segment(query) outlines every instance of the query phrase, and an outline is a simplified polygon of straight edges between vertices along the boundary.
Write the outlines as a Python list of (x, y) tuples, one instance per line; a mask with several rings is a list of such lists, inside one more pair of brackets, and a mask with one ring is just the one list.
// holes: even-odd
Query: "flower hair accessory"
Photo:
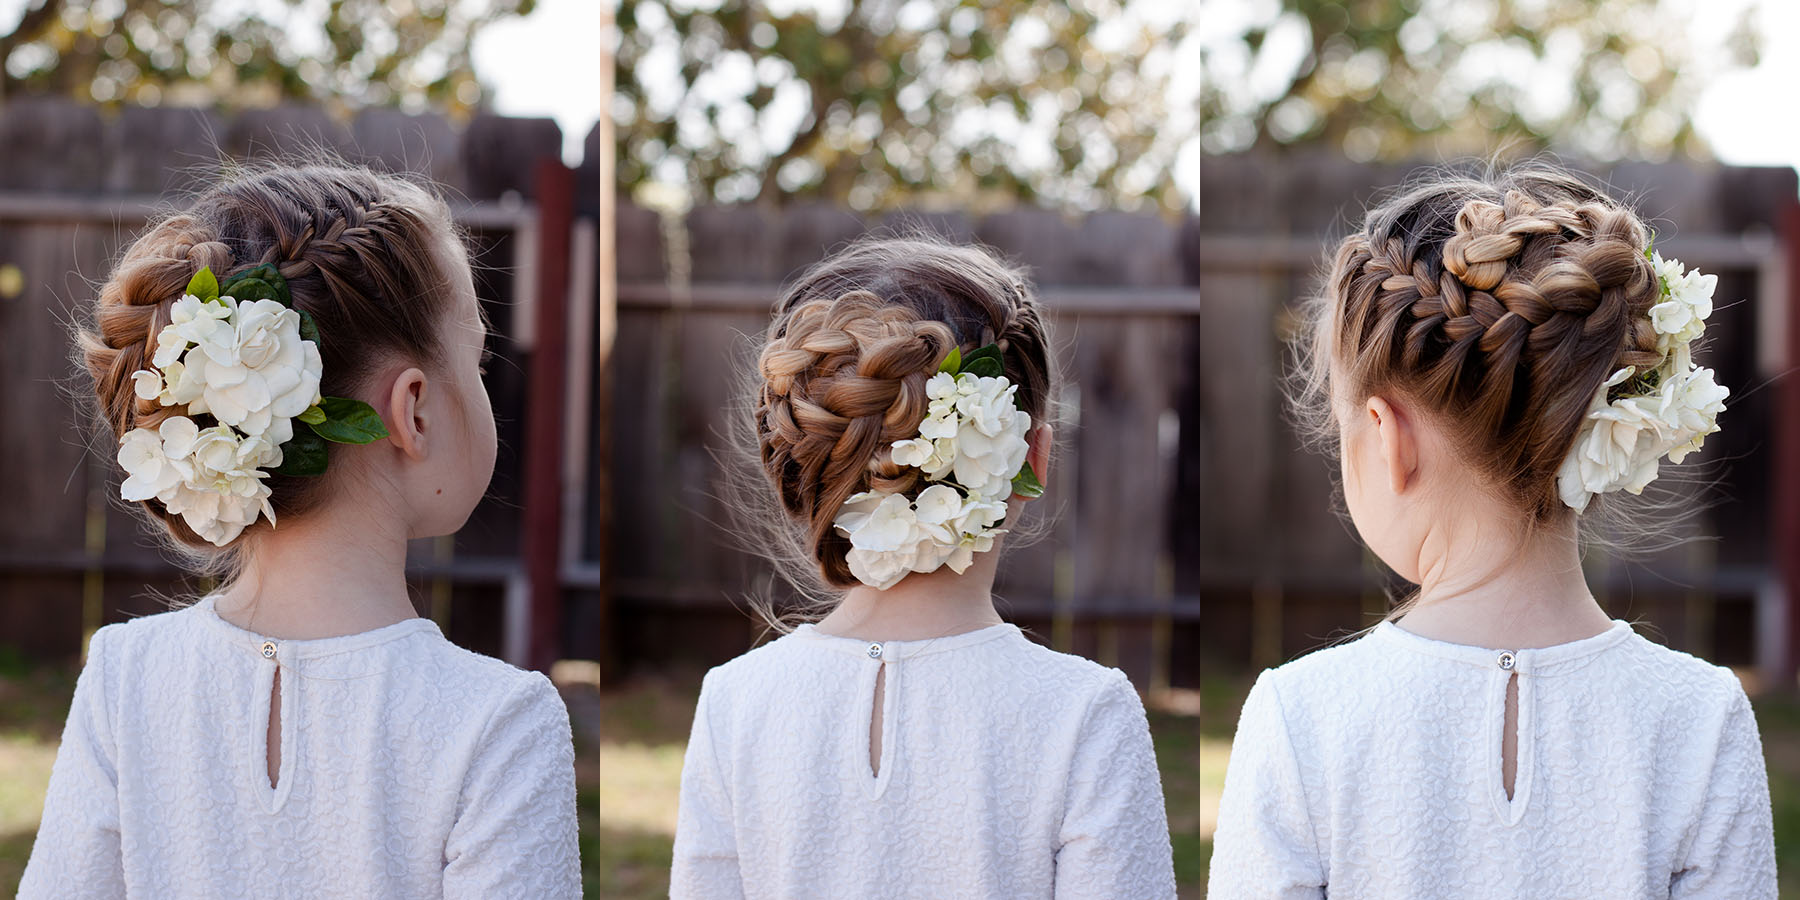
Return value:
[(209, 543), (224, 547), (261, 515), (276, 521), (265, 480), (270, 472), (293, 476), (317, 476), (327, 469), (326, 441), (362, 444), (388, 436), (376, 411), (363, 401), (319, 395), (322, 367), (317, 326), (308, 312), (294, 307), (286, 281), (273, 265), (263, 264), (237, 276), (221, 286), (209, 268), (201, 267), (171, 310), (171, 322), (159, 332), (150, 368), (132, 374), (134, 391), (141, 400), (185, 408), (184, 413), (164, 419), (156, 429), (136, 427), (121, 438), (117, 459), (128, 474), (120, 493), (127, 501), (157, 500)]
[(852, 573), (862, 582), (883, 591), (911, 573), (927, 573), (946, 565), (959, 575), (971, 565), (974, 553), (989, 551), (1007, 513), (1006, 501), (1014, 492), (1027, 497), (1041, 497), (1042, 487), (1026, 459), (1031, 418), (1020, 406), (1016, 385), (1003, 376), (1001, 351), (991, 344), (964, 356), (954, 347), (926, 385), (928, 408), (917, 437), (894, 442), (890, 449), (895, 463), (920, 469), (928, 485), (911, 498), (899, 493), (864, 491), (848, 498), (833, 521), (837, 531), (851, 539), (846, 559)]
[(1648, 312), (1663, 358), (1659, 365), (1649, 368), (1624, 367), (1614, 372), (1597, 390), (1576, 440), (1558, 475), (1559, 494), (1565, 504), (1581, 513), (1594, 495), (1623, 489), (1636, 495), (1657, 476), (1661, 457), (1675, 464), (1701, 447), (1705, 436), (1718, 431), (1717, 416), (1724, 411), (1728, 389), (1715, 383), (1713, 370), (1693, 365), (1690, 344), (1704, 332), (1706, 318), (1712, 313), (1717, 276), (1684, 269), (1680, 262), (1646, 250), (1660, 281), (1660, 299)]

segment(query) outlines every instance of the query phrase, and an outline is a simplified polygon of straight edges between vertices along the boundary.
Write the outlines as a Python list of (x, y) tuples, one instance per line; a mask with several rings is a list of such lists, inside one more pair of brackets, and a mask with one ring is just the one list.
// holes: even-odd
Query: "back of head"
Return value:
[[(449, 272), (463, 261), (446, 205), (428, 190), (399, 177), (341, 165), (266, 165), (231, 174), (199, 195), (188, 209), (154, 222), (124, 251), (77, 335), (81, 359), (91, 376), (98, 417), (116, 439), (139, 429), (154, 429), (173, 417), (205, 414), (134, 391), (134, 379), (152, 366), (159, 339), (191, 279), (205, 266), (221, 281), (266, 263), (285, 277), (293, 309), (309, 315), (322, 339), (314, 342), (323, 365), (317, 393), (352, 397), (382, 361), (399, 356), (427, 366), (441, 362), (440, 325), (448, 303)], [(302, 515), (332, 489), (332, 478), (267, 475), (268, 499), (278, 516)], [(237, 530), (198, 534), (187, 519), (154, 497), (140, 504), (180, 547), (207, 554), (236, 540)]]
[(753, 430), (765, 486), (773, 491), (785, 520), (769, 530), (784, 577), (808, 594), (828, 594), (860, 583), (846, 558), (852, 543), (834, 524), (847, 500), (868, 491), (906, 494), (925, 484), (921, 468), (895, 462), (892, 444), (919, 436), (930, 405), (927, 384), (954, 349), (964, 355), (993, 344), (1006, 377), (1016, 388), (1016, 407), (1037, 422), (1048, 414), (1056, 378), (1041, 310), (1021, 271), (980, 248), (953, 245), (932, 237), (864, 238), (807, 270), (783, 293), (761, 347), (751, 387), (755, 398)]
[(1664, 294), (1649, 252), (1650, 232), (1631, 209), (1564, 171), (1535, 165), (1483, 178), (1433, 176), (1371, 209), (1361, 228), (1342, 240), (1330, 262), (1323, 295), (1311, 305), (1303, 357), (1305, 387), (1298, 399), (1302, 414), (1335, 447), (1332, 403), (1353, 406), (1379, 394), (1402, 396), (1435, 417), (1485, 486), (1499, 492), (1536, 523), (1567, 513), (1557, 482), (1595, 398), (1612, 373), (1629, 366), (1643, 373), (1666, 359), (1649, 312)]

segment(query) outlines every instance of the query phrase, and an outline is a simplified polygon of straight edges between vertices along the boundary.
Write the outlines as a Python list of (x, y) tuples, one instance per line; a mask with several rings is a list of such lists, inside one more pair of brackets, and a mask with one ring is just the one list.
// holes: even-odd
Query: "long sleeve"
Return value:
[(1070, 770), (1068, 802), (1058, 836), (1055, 873), (1055, 896), (1061, 900), (1102, 897), (1124, 900), (1168, 900), (1175, 895), (1172, 854), (1161, 782), (1145, 712), (1134, 688), (1122, 673), (1113, 672), (1108, 683), (1095, 697), (1076, 737), (1076, 750)]
[(729, 787), (720, 766), (714, 741), (713, 710), (718, 695), (710, 672), (703, 685), (684, 759), (671, 876), (670, 900), (728, 900), (745, 896), (734, 830)]
[(450, 898), (573, 898), (581, 895), (575, 797), (573, 744), (567, 712), (553, 685), (535, 673), (504, 700), (487, 725), (465, 779), (461, 806), (445, 846), (444, 897)]
[(1281, 702), (1272, 674), (1265, 672), (1257, 681), (1245, 703), (1233, 744), (1219, 811), (1210, 870), (1208, 896), (1225, 898), (1323, 898), (1325, 883), (1298, 763), (1290, 739)]
[(79, 677), (46, 794), (44, 812), (18, 892), (21, 900), (44, 898), (105, 898), (125, 897), (115, 750), (107, 702), (106, 641), (109, 629), (100, 629), (91, 640), (87, 662)]
[(1778, 895), (1771, 810), (1766, 771), (1758, 729), (1747, 699), (1733, 677), (1736, 696), (1721, 733), (1701, 815), (1688, 840), (1682, 869), (1671, 878), (1671, 897), (1675, 900), (1710, 898), (1741, 900), (1772, 900)]

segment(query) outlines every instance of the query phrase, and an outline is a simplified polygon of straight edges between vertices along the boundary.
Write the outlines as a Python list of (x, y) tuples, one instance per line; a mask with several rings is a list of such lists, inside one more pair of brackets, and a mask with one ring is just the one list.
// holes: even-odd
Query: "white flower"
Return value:
[(1717, 416), (1725, 410), (1724, 401), (1729, 395), (1729, 390), (1715, 382), (1712, 369), (1696, 368), (1688, 372), (1664, 382), (1658, 393), (1659, 413), (1670, 429), (1669, 441), (1674, 445), (1667, 449), (1668, 460), (1679, 464), (1687, 454), (1700, 450), (1706, 436), (1718, 431)]
[(128, 501), (143, 501), (158, 497), (175, 489), (192, 476), (192, 468), (186, 459), (199, 429), (188, 417), (176, 416), (165, 420), (156, 431), (137, 427), (122, 437), (117, 459), (128, 475), (121, 487), (121, 496)]
[(964, 503), (963, 495), (953, 487), (941, 483), (925, 488), (914, 502), (916, 520), (926, 525), (947, 526), (961, 515)]
[(164, 391), (163, 377), (160, 372), (153, 370), (138, 370), (131, 375), (135, 394), (141, 399), (148, 400), (156, 400)]
[(986, 435), (995, 436), (1006, 430), (1016, 409), (1013, 397), (1018, 388), (1003, 378), (974, 376), (965, 374), (958, 377), (958, 389), (968, 388), (956, 401), (956, 412)]
[(1655, 393), (1606, 401), (1607, 389), (1632, 377), (1632, 368), (1619, 369), (1597, 392), (1590, 406), (1587, 421), (1558, 473), (1559, 496), (1572, 509), (1583, 511), (1594, 494), (1623, 490), (1636, 494), (1657, 477), (1663, 456), (1676, 464), (1701, 447), (1705, 436), (1718, 431), (1717, 418), (1730, 391), (1715, 383), (1711, 369), (1691, 368), (1665, 377)]
[[(259, 435), (270, 429), (275, 420), (296, 417), (320, 399), (318, 390), (322, 364), (316, 345), (299, 337), (300, 314), (273, 300), (257, 300), (236, 305), (230, 328), (212, 328), (186, 353), (186, 376), (201, 386), (199, 397), (189, 402), (189, 411), (210, 413), (219, 421), (249, 435)], [(168, 326), (190, 328), (200, 319), (183, 326)]]
[(1664, 258), (1653, 253), (1653, 264), (1666, 296), (1649, 310), (1651, 323), (1658, 336), (1659, 350), (1667, 355), (1674, 347), (1690, 343), (1704, 333), (1705, 321), (1713, 311), (1713, 296), (1718, 276), (1685, 270), (1678, 260)]
[(987, 434), (975, 422), (965, 421), (959, 428), (957, 438), (957, 454), (952, 467), (956, 481), (977, 497), (987, 500), (1003, 500), (1012, 494), (1012, 479), (1023, 466), (1028, 449), (1025, 437), (1030, 427), (1030, 416), (1015, 409), (1008, 419), (1004, 430), (994, 435)]

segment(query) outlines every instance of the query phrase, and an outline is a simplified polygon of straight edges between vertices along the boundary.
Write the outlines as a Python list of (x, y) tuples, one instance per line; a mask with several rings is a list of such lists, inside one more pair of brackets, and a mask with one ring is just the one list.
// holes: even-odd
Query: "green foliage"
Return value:
[(1283, 0), (1263, 14), (1243, 17), (1237, 33), (1202, 45), (1202, 151), (1221, 154), (1256, 147), (1322, 146), (1360, 160), (1555, 150), (1598, 159), (1702, 154), (1705, 150), (1692, 127), (1691, 106), (1706, 78), (1734, 67), (1754, 64), (1759, 46), (1751, 11), (1745, 11), (1721, 46), (1698, 45), (1689, 13), (1654, 0), (1501, 0), (1479, 5), (1456, 0), (1340, 3), (1333, 0)]
[(326, 418), (324, 422), (308, 424), (312, 431), (326, 440), (338, 443), (364, 444), (388, 437), (389, 433), (376, 411), (366, 403), (356, 399), (337, 397), (325, 397), (318, 406), (324, 413)]
[(309, 428), (295, 428), (293, 438), (281, 446), (283, 457), (282, 464), (272, 471), (281, 476), (314, 477), (324, 474), (328, 464), (328, 448), (325, 440)]
[(469, 64), (473, 35), (496, 19), (530, 13), (536, 0), (493, 0), (477, 4), (422, 0), (401, 4), (378, 0), (328, 0), (322, 22), (308, 0), (276, 0), (255, 4), (222, 0), (30, 0), (17, 28), (0, 39), (0, 99), (24, 92), (52, 93), (102, 103), (264, 106), (283, 98), (353, 107), (390, 105), (463, 113), (478, 107), (483, 94)]
[[(935, 198), (978, 208), (1028, 201), (1074, 209), (1149, 203), (1172, 209), (1181, 205), (1173, 177), (1176, 153), (1190, 134), (1168, 128), (1168, 69), (1198, 10), (1157, 0), (988, 0), (916, 0), (901, 7), (854, 0), (844, 4), (802, 4), (781, 15), (746, 0), (699, 4), (668, 0), (619, 0), (616, 118), (620, 183), (628, 192), (656, 182), (690, 187), (699, 202), (825, 201), (867, 210), (918, 204)], [(1043, 145), (1027, 153), (1031, 133), (1045, 134)]]
[(220, 296), (219, 286), (215, 276), (207, 266), (202, 266), (191, 279), (185, 290), (185, 294), (193, 296), (204, 303), (216, 301)]

